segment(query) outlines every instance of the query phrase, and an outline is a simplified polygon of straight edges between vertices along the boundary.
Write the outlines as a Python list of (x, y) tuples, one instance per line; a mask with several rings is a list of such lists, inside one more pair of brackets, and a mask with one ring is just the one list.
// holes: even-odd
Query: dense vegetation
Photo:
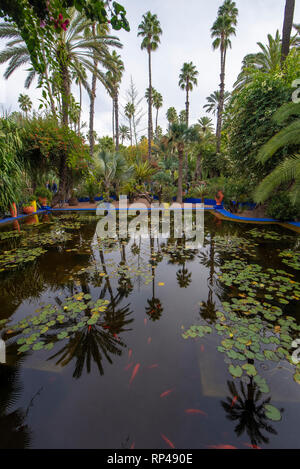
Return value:
[[(185, 109), (178, 112), (171, 104), (166, 114), (169, 128), (163, 130), (159, 124), (160, 110), (165, 99), (152, 83), (152, 55), (163, 39), (163, 28), (157, 16), (149, 11), (143, 15), (138, 30), (141, 47), (148, 55), (149, 87), (140, 95), (132, 80), (123, 108), (120, 112), (119, 91), (125, 66), (117, 52), (122, 46), (114, 30), (129, 29), (124, 8), (116, 2), (47, 1), (38, 3), (29, 1), (21, 2), (4, 2), (0, 9), (0, 39), (7, 44), (0, 52), (0, 64), (6, 64), (4, 78), (9, 79), (25, 64), (29, 69), (25, 87), (29, 88), (36, 77), (42, 96), (38, 112), (34, 111), (30, 97), (20, 93), (19, 102), (20, 112), (3, 115), (0, 121), (0, 212), (7, 213), (13, 203), (21, 204), (39, 190), (43, 190), (48, 181), (55, 182), (59, 188), (52, 201), (53, 205), (70, 198), (103, 196), (105, 200), (123, 193), (132, 200), (141, 194), (149, 193), (157, 195), (160, 201), (170, 202), (175, 196), (180, 203), (184, 197), (213, 198), (220, 189), (224, 192), (226, 206), (233, 211), (240, 207), (232, 202), (255, 202), (264, 205), (269, 216), (296, 219), (300, 217), (299, 114), (299, 80), (300, 74), (299, 25), (293, 25), (293, 2), (287, 1), (282, 40), (279, 30), (274, 37), (268, 34), (266, 44), (259, 43), (260, 53), (249, 53), (244, 59), (232, 93), (226, 90), (226, 64), (230, 59), (228, 52), (238, 24), (238, 11), (233, 0), (225, 0), (211, 29), (213, 49), (219, 49), (221, 54), (220, 89), (211, 93), (203, 110), (216, 116), (216, 131), (210, 117), (203, 114), (195, 125), (190, 126), (189, 111), (193, 88), (198, 85), (199, 73), (192, 61), (184, 63), (178, 75), (178, 84), (186, 96)], [(94, 130), (94, 117), (99, 81), (112, 99), (112, 136), (97, 136)], [(88, 129), (81, 116), (82, 96), (84, 92), (90, 97), (90, 114)], [(144, 94), (148, 105), (148, 137), (140, 134)], [(74, 97), (75, 86), (80, 90), (80, 103)]]

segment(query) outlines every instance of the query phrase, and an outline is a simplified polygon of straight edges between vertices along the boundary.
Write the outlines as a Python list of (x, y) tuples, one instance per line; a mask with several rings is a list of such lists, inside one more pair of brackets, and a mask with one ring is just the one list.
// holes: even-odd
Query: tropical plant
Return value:
[[(300, 141), (300, 104), (288, 103), (280, 108), (275, 114), (273, 118), (275, 122), (279, 125), (286, 123), (288, 124), (269, 140), (259, 151), (257, 158), (260, 163), (264, 163), (276, 153), (280, 149), (286, 146), (295, 146), (295, 151), (299, 151)], [(263, 202), (273, 193), (275, 189), (279, 187), (283, 184), (290, 184), (289, 196), (293, 204), (299, 203), (300, 197), (300, 155), (296, 154), (295, 156), (291, 156), (280, 162), (276, 168), (263, 180), (255, 192), (255, 200), (258, 202)]]
[[(215, 91), (215, 92), (210, 95), (210, 96), (206, 98), (207, 102), (208, 103), (203, 106), (203, 108), (207, 110), (205, 111), (214, 115), (216, 115), (217, 114), (220, 103), (220, 91)], [(224, 111), (226, 108), (226, 106), (231, 96), (230, 92), (226, 91), (224, 93)]]
[(196, 66), (191, 62), (189, 63), (184, 63), (179, 76), (179, 86), (181, 89), (186, 91), (186, 125), (189, 126), (189, 92), (193, 90), (193, 86), (197, 86), (198, 82), (197, 81), (197, 77), (199, 73), (196, 69)]
[(127, 103), (125, 107), (125, 115), (127, 118), (129, 122), (130, 134), (130, 141), (131, 147), (133, 144), (133, 137), (132, 124), (132, 120), (135, 112), (135, 108), (133, 104), (134, 103)]
[(178, 117), (176, 109), (174, 107), (170, 107), (167, 111), (166, 116), (169, 124), (169, 128), (170, 130), (170, 126), (174, 123), (177, 123), (178, 121)]
[(151, 155), (151, 145), (153, 137), (152, 110), (152, 84), (151, 61), (151, 53), (157, 49), (159, 45), (162, 32), (161, 26), (156, 14), (152, 14), (149, 10), (147, 13), (143, 15), (143, 19), (141, 23), (138, 28), (138, 36), (144, 37), (141, 46), (141, 50), (146, 49), (148, 53), (149, 79), (149, 92), (148, 115), (148, 158), (150, 161)]
[(104, 198), (108, 199), (111, 191), (114, 190), (118, 193), (119, 184), (130, 176), (130, 169), (129, 169), (125, 159), (121, 154), (117, 153), (112, 153), (101, 151), (95, 155), (94, 160), (94, 167), (93, 174), (96, 179), (102, 182), (104, 189)]
[(124, 142), (124, 140), (130, 139), (130, 131), (128, 127), (124, 125), (121, 125), (119, 128), (119, 132), (121, 140), (122, 146)]
[(107, 79), (107, 86), (108, 90), (113, 102), (113, 135), (115, 136), (116, 150), (118, 153), (119, 149), (119, 89), (122, 77), (124, 70), (124, 65), (120, 57), (114, 50), (111, 55), (112, 59), (114, 63), (114, 71), (108, 71), (106, 75)]
[(153, 94), (153, 106), (156, 110), (156, 123), (155, 132), (157, 138), (158, 136), (158, 116), (159, 110), (163, 105), (163, 98), (161, 94), (157, 91), (156, 90)]
[(217, 133), (216, 131), (217, 141), (216, 148), (218, 153), (220, 152), (221, 144), (221, 135), (224, 105), (225, 83), (225, 77), (226, 59), (228, 48), (232, 48), (230, 37), (236, 34), (236, 30), (235, 27), (237, 24), (238, 9), (236, 7), (236, 3), (231, 0), (225, 0), (223, 4), (218, 11), (218, 16), (211, 30), (211, 35), (214, 39), (213, 44), (213, 49), (220, 49), (221, 58), (220, 91), (220, 97), (218, 109), (217, 124)]

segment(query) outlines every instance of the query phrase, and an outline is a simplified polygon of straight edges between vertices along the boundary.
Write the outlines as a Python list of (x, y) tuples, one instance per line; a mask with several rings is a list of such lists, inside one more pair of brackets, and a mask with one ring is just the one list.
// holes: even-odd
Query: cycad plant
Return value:
[[(278, 165), (261, 183), (255, 192), (254, 198), (256, 202), (261, 203), (267, 200), (276, 189), (283, 184), (290, 184), (289, 194), (292, 204), (299, 203), (300, 197), (300, 154), (298, 153), (287, 158)], [(299, 147), (300, 143), (300, 104), (288, 103), (280, 108), (274, 115), (274, 119), (277, 124), (281, 125), (288, 121), (286, 126), (268, 141), (260, 150), (257, 158), (260, 163), (264, 163), (276, 153), (280, 149), (285, 146), (294, 145)]]

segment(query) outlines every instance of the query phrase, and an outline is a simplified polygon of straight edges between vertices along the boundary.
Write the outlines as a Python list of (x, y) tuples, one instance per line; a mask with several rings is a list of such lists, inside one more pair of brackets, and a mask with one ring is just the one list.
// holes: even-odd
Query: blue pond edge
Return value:
[[(216, 206), (214, 201), (209, 199), (205, 199), (205, 203), (212, 202), (211, 205), (215, 206), (212, 208), (205, 207), (200, 210), (213, 211), (222, 215), (228, 219), (239, 221), (250, 222), (267, 223), (274, 223), (278, 224), (291, 225), (295, 227), (300, 228), (300, 222), (292, 222), (294, 221), (284, 222), (270, 218), (266, 218), (244, 217), (237, 215), (233, 214), (222, 207), (224, 206)], [(0, 220), (0, 224), (11, 223), (18, 220), (21, 220), (33, 215), (37, 215), (49, 212), (62, 211), (86, 211), (88, 212), (97, 210), (94, 208), (54, 208), (46, 207), (32, 214), (28, 215), (24, 214), (18, 216), (14, 218), (10, 217)], [(190, 203), (201, 203), (201, 199), (187, 199), (183, 202)], [(147, 210), (151, 210), (151, 208), (146, 208)], [(116, 210), (120, 210), (117, 207)]]

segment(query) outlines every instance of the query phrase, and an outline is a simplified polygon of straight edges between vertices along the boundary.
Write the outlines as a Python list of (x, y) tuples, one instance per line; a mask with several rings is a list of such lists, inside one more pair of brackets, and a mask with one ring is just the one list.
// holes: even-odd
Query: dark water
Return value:
[[(184, 249), (183, 241), (141, 239), (99, 243), (95, 235), (96, 219), (91, 212), (81, 216), (67, 214), (27, 219), (17, 237), (3, 239), (3, 232), (18, 231), (18, 226), (6, 226), (0, 233), (0, 271), (1, 321), (0, 332), (6, 344), (6, 364), (0, 365), (0, 447), (5, 448), (169, 448), (171, 444), (180, 449), (206, 448), (227, 445), (246, 449), (252, 446), (264, 448), (299, 448), (300, 391), (299, 368), (291, 362), (292, 341), (300, 337), (299, 272), (287, 257), (279, 257), (280, 252), (289, 249), (299, 253), (299, 235), (276, 226), (242, 225), (217, 220), (210, 212), (205, 214), (205, 245), (199, 250)], [(245, 290), (248, 278), (236, 285), (233, 281), (237, 275), (235, 269), (224, 269), (232, 278), (220, 278), (223, 266), (234, 261), (261, 266), (261, 273), (272, 268), (266, 281), (251, 279), (251, 287)], [(229, 325), (229, 306), (250, 297), (259, 303), (252, 305), (256, 311), (238, 311)], [(240, 340), (242, 327), (246, 338), (251, 325), (256, 330), (250, 340), (246, 339), (239, 351), (226, 342)], [(203, 334), (190, 326), (209, 326), (210, 332)], [(230, 366), (244, 373), (236, 378), (228, 371)], [(250, 357), (244, 360), (229, 354), (239, 352)], [(39, 336), (29, 343), (25, 341), (37, 331)], [(20, 263), (8, 257), (18, 252)], [(264, 349), (275, 351), (275, 357), (264, 353)], [(27, 316), (40, 317), (35, 324)], [(252, 344), (256, 344), (253, 358)], [(38, 248), (46, 252), (32, 251)]]

